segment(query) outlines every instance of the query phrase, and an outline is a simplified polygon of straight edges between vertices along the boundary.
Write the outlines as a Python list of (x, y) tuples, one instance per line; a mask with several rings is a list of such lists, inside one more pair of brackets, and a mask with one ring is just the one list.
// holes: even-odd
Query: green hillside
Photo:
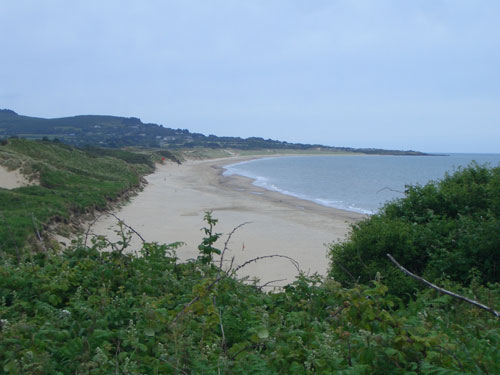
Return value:
[(235, 137), (221, 137), (213, 135), (205, 135), (197, 133), (192, 133), (185, 129), (172, 129), (156, 124), (144, 124), (140, 119), (133, 117), (100, 116), (92, 115), (50, 119), (37, 118), (19, 115), (13, 110), (0, 110), (0, 137), (18, 136), (29, 139), (57, 139), (65, 143), (80, 147), (88, 145), (107, 147), (122, 147), (129, 146), (175, 148), (186, 148), (203, 147), (215, 149), (228, 148), (239, 150), (258, 150), (262, 149), (283, 150), (319, 150), (331, 152), (351, 152), (371, 154), (412, 155), (423, 155), (423, 153), (412, 151), (407, 151), (372, 149), (358, 149), (346, 147), (332, 147), (317, 145), (291, 143), (256, 137), (245, 138)]
[(19, 256), (25, 255), (23, 249), (42, 245), (41, 241), (36, 241), (37, 236), (45, 236), (50, 224), (55, 223), (70, 225), (72, 220), (80, 215), (109, 207), (110, 203), (115, 201), (132, 190), (140, 187), (142, 175), (152, 171), (154, 166), (151, 154), (141, 154), (120, 150), (104, 150), (97, 148), (82, 150), (57, 142), (30, 141), (21, 139), (11, 139), (0, 144), (0, 164), (11, 169), (19, 169), (37, 181), (36, 185), (17, 188), (12, 190), (0, 189), (0, 243), (3, 250), (12, 254), (16, 248)]

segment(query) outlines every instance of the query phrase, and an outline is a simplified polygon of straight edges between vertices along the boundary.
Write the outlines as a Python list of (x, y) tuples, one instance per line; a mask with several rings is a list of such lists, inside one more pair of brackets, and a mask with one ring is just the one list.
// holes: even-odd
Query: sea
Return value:
[(240, 175), (254, 179), (253, 185), (314, 202), (326, 206), (367, 214), (374, 214), (388, 201), (404, 197), (405, 185), (421, 185), (442, 179), (447, 173), (451, 174), (461, 167), (465, 167), (473, 162), (494, 167), (500, 166), (500, 154), (450, 154), (433, 156), (338, 155), (326, 156), (292, 156), (263, 158), (225, 166), (224, 175)]

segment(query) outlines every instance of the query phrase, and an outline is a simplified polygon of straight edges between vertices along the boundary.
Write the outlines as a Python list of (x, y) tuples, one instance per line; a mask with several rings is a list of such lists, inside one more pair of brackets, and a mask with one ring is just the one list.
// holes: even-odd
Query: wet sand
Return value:
[[(328, 263), (326, 244), (344, 238), (348, 233), (350, 224), (365, 217), (358, 213), (325, 207), (314, 203), (260, 188), (252, 185), (252, 180), (241, 176), (222, 176), (223, 166), (256, 157), (234, 157), (229, 158), (186, 162), (181, 165), (171, 163), (158, 166), (156, 172), (146, 177), (148, 183), (142, 192), (121, 208), (114, 212), (118, 217), (141, 234), (147, 241), (163, 243), (181, 241), (187, 244), (177, 250), (178, 257), (182, 260), (198, 257), (198, 247), (204, 235), (200, 229), (205, 225), (203, 219), (205, 211), (212, 211), (212, 216), (219, 221), (214, 231), (225, 234), (217, 242), (216, 247), (222, 249), (228, 234), (238, 225), (247, 222), (233, 234), (225, 256), (227, 266), (233, 256), (235, 266), (257, 257), (275, 254), (286, 255), (296, 260), (304, 272), (326, 274)], [(275, 280), (271, 285), (284, 285), (294, 280), (297, 270), (289, 260), (282, 258), (271, 258), (249, 264), (238, 272), (239, 277), (247, 276), (260, 279), (259, 285)], [(107, 235), (110, 239), (116, 238), (113, 229), (118, 221), (112, 216), (102, 216), (92, 227), (91, 233)], [(132, 249), (140, 248), (140, 239), (134, 238)]]

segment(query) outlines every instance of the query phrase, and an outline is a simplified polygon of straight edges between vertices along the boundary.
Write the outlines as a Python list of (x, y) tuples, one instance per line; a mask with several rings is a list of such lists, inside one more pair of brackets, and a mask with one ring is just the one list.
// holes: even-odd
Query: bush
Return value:
[(372, 280), (378, 271), (392, 294), (403, 296), (415, 293), (416, 283), (400, 273), (387, 259), (386, 254), (390, 253), (406, 268), (433, 281), (445, 278), (454, 281), (467, 284), (473, 274), (478, 274), (482, 284), (500, 281), (500, 268), (498, 261), (500, 254), (500, 167), (491, 168), (473, 163), (438, 182), (432, 182), (424, 186), (408, 186), (404, 198), (386, 204), (379, 213), (353, 226), (349, 241), (332, 244), (330, 248), (331, 266), (330, 275), (345, 285)]
[[(377, 281), (347, 289), (330, 280), (326, 282), (318, 275), (297, 277), (296, 281), (276, 293), (265, 293), (255, 285), (248, 285), (206, 260), (205, 246), (200, 248), (200, 257), (194, 261), (179, 263), (175, 254), (176, 243), (169, 245), (144, 243), (139, 257), (128, 252), (131, 232), (123, 233), (123, 241), (111, 244), (103, 237), (93, 238), (87, 246), (82, 239), (62, 253), (43, 253), (17, 265), (10, 261), (0, 262), (0, 373), (35, 375), (44, 374), (242, 374), (415, 374), (500, 373), (500, 361), (498, 320), (485, 312), (445, 296), (436, 297), (433, 291), (425, 291), (406, 307), (395, 309), (394, 298), (387, 295), (387, 287)], [(465, 295), (477, 295), (482, 301), (496, 307), (500, 294), (499, 285), (484, 288), (474, 283), (473, 288), (459, 291)], [(203, 244), (212, 243), (214, 220), (207, 216), (208, 226)], [(113, 251), (102, 251), (111, 245)]]

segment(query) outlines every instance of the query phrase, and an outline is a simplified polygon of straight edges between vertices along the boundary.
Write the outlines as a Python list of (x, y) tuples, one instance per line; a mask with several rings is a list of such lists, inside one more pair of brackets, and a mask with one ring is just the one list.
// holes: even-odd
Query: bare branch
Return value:
[(294, 266), (300, 274), (300, 266), (298, 262), (294, 259), (288, 256), (276, 254), (272, 255), (270, 255), (262, 256), (251, 259), (247, 261), (235, 268), (234, 273), (235, 273), (247, 265), (260, 260), (268, 258), (274, 258), (276, 257), (288, 259)]
[(357, 281), (347, 268), (343, 266), (340, 262), (336, 261), (334, 261), (336, 265), (337, 265), (349, 276), (350, 276), (354, 284), (358, 283), (357, 282)]
[(224, 244), (224, 247), (222, 252), (220, 256), (219, 269), (222, 269), (222, 266), (225, 253), (228, 248), (228, 245), (230, 241), (233, 234), (239, 229), (245, 225), (252, 223), (250, 222), (244, 222), (233, 228), (233, 230), (229, 233), (227, 238)]
[[(295, 267), (300, 274), (300, 267), (298, 262), (292, 258), (287, 256), (281, 255), (269, 255), (267, 256), (263, 256), (252, 259), (235, 268), (233, 272), (235, 273), (247, 265), (262, 259), (278, 257), (288, 259)], [(172, 321), (174, 325), (184, 313), (196, 302), (201, 299), (202, 295), (199, 294), (193, 298), (190, 302), (186, 304), (183, 308), (175, 317)], [(205, 288), (205, 292), (209, 292), (221, 279), (228, 275), (226, 272), (219, 271), (216, 278)], [(231, 270), (233, 261), (234, 261), (234, 256), (231, 263)]]
[(99, 214), (88, 226), (85, 236), (84, 246), (87, 247), (87, 243), (90, 232), (90, 231), (92, 227), (104, 214)]
[(219, 324), (221, 331), (221, 348), (224, 352), (225, 355), (227, 355), (227, 349), (225, 333), (222, 318), (222, 309), (217, 307), (216, 302), (216, 297), (214, 294), (213, 298), (213, 302), (214, 308), (219, 310)]
[(287, 281), (286, 280), (288, 279), (275, 279), (277, 280), (272, 280), (267, 282), (262, 285), (261, 285), (257, 287), (261, 290), (266, 287), (271, 286), (273, 285), (269, 285), (275, 282)]
[(381, 191), (388, 190), (394, 192), (400, 193), (401, 194), (405, 194), (405, 192), (393, 189), (388, 187), (384, 187), (384, 188), (378, 190), (377, 193), (377, 194), (381, 192)]
[(469, 303), (475, 306), (490, 312), (498, 318), (500, 318), (500, 313), (489, 307), (476, 301), (444, 289), (437, 286), (424, 279), (423, 278), (412, 273), (405, 268), (396, 261), (390, 254), (386, 254), (389, 259), (404, 273), (409, 276), (423, 283), (429, 287), (436, 290), (441, 293), (451, 296)]
[(130, 230), (134, 233), (140, 238), (143, 243), (146, 243), (146, 240), (142, 237), (140, 233), (138, 233), (135, 229), (128, 225), (121, 219), (118, 217), (113, 213), (109, 212), (109, 215), (113, 216), (114, 218), (123, 224), (126, 228)]
[(32, 221), (34, 226), (35, 232), (39, 241), (41, 245), (43, 250), (46, 252), (47, 252), (47, 250), (46, 248), (43, 240), (38, 229), (38, 227), (36, 223), (36, 219), (33, 212), (31, 213), (32, 219)]

